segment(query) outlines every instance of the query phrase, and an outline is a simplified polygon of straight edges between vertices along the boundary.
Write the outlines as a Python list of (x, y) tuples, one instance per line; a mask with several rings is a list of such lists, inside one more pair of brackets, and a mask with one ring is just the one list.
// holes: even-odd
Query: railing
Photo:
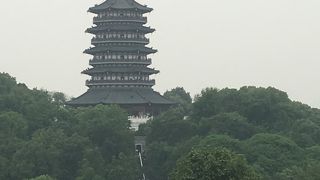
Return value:
[(133, 64), (131, 63), (137, 64), (150, 65), (152, 60), (149, 58), (145, 60), (139, 59), (130, 59), (132, 60), (126, 59), (91, 59), (90, 61), (90, 65), (108, 64)]
[(87, 80), (86, 83), (87, 86), (102, 85), (119, 85), (123, 84), (130, 85), (144, 85), (151, 86), (155, 85), (155, 80)]
[(102, 43), (119, 42), (130, 42), (143, 43), (147, 44), (151, 41), (147, 38), (92, 38), (91, 42), (93, 43), (91, 44)]
[(124, 21), (137, 22), (146, 23), (147, 21), (147, 17), (139, 16), (132, 17), (130, 16), (106, 16), (102, 17), (94, 17), (93, 20), (94, 23), (105, 22), (120, 21)]
[(139, 127), (140, 124), (144, 124), (148, 121), (153, 119), (153, 117), (148, 115), (144, 115), (140, 116), (129, 116), (128, 118), (131, 123), (131, 129), (137, 131), (138, 131)]
[[(141, 152), (138, 152), (139, 158), (141, 169), (145, 168), (144, 167), (142, 156)], [(142, 180), (146, 180), (146, 177), (144, 173), (142, 173)]]

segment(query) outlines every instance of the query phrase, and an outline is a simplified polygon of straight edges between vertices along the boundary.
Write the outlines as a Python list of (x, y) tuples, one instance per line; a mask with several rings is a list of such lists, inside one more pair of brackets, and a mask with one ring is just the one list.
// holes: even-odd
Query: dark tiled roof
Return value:
[(90, 105), (105, 104), (131, 105), (136, 104), (140, 104), (163, 105), (170, 105), (177, 104), (162, 96), (157, 92), (154, 91), (150, 88), (93, 88), (88, 90), (85, 94), (73, 100), (68, 102), (69, 105), (78, 106)]
[(114, 52), (137, 52), (152, 53), (156, 53), (157, 51), (157, 50), (150, 48), (142, 46), (98, 46), (85, 50), (84, 53), (85, 53), (93, 55), (96, 53), (109, 51)]
[(136, 9), (140, 10), (144, 12), (151, 12), (153, 9), (146, 6), (144, 6), (140, 4), (133, 0), (106, 0), (106, 1), (99, 5), (97, 5), (89, 9), (88, 11), (93, 13), (97, 13), (101, 11), (105, 10), (109, 8), (116, 9)]
[(118, 31), (138, 31), (147, 33), (151, 33), (155, 31), (155, 29), (152, 29), (152, 28), (139, 25), (135, 25), (115, 24), (109, 25), (108, 26), (96, 27), (89, 28), (85, 31), (88, 33), (95, 33), (101, 31), (113, 30)]
[(160, 72), (157, 70), (146, 67), (117, 67), (107, 66), (105, 67), (97, 67), (89, 69), (86, 70), (81, 73), (85, 74), (89, 74), (88, 75), (96, 73), (109, 72), (121, 72), (119, 73), (126, 72), (140, 72), (152, 74), (156, 74)]

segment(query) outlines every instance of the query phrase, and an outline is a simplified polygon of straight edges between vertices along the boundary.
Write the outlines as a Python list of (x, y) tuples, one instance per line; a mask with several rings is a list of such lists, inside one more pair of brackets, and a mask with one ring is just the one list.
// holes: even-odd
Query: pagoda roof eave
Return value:
[(132, 8), (105, 8), (101, 9), (103, 8), (97, 8), (93, 7), (89, 9), (88, 12), (95, 14), (99, 14), (99, 13), (104, 11), (108, 9), (119, 10), (139, 10), (143, 12), (144, 13), (148, 13), (153, 11), (153, 8), (144, 9)]
[(98, 47), (93, 47), (88, 49), (83, 52), (87, 54), (94, 55), (95, 53), (104, 52), (109, 52), (107, 51), (116, 52), (139, 52), (146, 53), (150, 54), (158, 52), (157, 51), (157, 50), (150, 48), (142, 46), (138, 47), (124, 46), (96, 46)]
[(152, 33), (156, 30), (154, 29), (149, 27), (141, 26), (123, 25), (118, 25), (114, 24), (116, 25), (110, 25), (103, 27), (92, 27), (87, 29), (86, 32), (87, 33), (95, 34), (96, 32), (103, 31), (109, 31), (107, 30), (114, 31), (139, 31), (147, 33)]
[(154, 9), (142, 5), (133, 0), (106, 0), (106, 1), (100, 4), (93, 7), (89, 8), (88, 12), (94, 13), (98, 14), (100, 12), (108, 9), (123, 10), (139, 10), (145, 13), (151, 12)]
[(90, 89), (85, 93), (79, 97), (67, 102), (68, 105), (75, 106), (82, 106), (89, 105), (106, 104), (106, 105), (110, 104), (127, 105), (138, 105), (136, 104), (145, 105), (175, 105), (178, 103), (173, 102), (162, 96), (157, 92), (154, 91), (150, 88), (98, 88), (96, 89)]
[(103, 67), (99, 68), (95, 67), (95, 68), (88, 69), (83, 71), (82, 74), (92, 75), (92, 74), (108, 72), (113, 73), (127, 73), (136, 72), (140, 72), (148, 74), (158, 74), (160, 71), (146, 67)]

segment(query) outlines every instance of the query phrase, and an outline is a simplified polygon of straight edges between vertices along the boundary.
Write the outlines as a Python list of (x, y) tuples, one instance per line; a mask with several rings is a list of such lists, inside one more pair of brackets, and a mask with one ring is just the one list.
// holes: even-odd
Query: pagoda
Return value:
[(94, 26), (85, 31), (94, 35), (91, 41), (92, 47), (83, 52), (93, 56), (89, 63), (91, 67), (81, 72), (92, 77), (85, 82), (88, 87), (88, 91), (79, 97), (68, 102), (69, 105), (77, 107), (82, 106), (90, 106), (100, 104), (110, 105), (114, 104), (118, 105), (127, 110), (131, 116), (151, 116), (156, 115), (169, 108), (174, 103), (153, 90), (152, 88), (155, 84), (155, 80), (149, 77), (160, 72), (150, 67), (152, 61), (148, 56), (158, 51), (147, 46), (150, 40), (145, 37), (156, 30), (146, 26), (147, 18), (143, 15), (150, 12), (154, 9), (142, 5), (133, 0), (107, 0), (100, 5), (96, 5), (87, 11), (96, 14), (93, 20)]

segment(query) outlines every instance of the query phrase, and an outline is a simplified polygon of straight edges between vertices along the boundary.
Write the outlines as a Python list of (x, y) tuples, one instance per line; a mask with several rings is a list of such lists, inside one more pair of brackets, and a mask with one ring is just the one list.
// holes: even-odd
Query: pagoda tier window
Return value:
[(95, 59), (100, 60), (104, 58), (100, 55), (99, 55), (95, 57), (97, 58)]
[(149, 80), (149, 76), (145, 75), (136, 75), (130, 74), (132, 75), (120, 74), (114, 74), (110, 75), (96, 75), (91, 78), (95, 81), (106, 80), (120, 81), (137, 80), (147, 81)]
[(134, 17), (141, 17), (142, 15), (143, 14), (139, 12), (127, 11), (111, 11), (106, 12), (102, 12), (98, 14), (100, 15), (97, 16), (102, 17), (108, 16), (111, 17), (117, 17), (121, 16)]
[(95, 75), (94, 77), (93, 75), (93, 80), (94, 80), (98, 81), (102, 79), (101, 76), (97, 75)]
[(128, 33), (114, 33), (98, 34), (97, 33), (96, 38), (101, 39), (107, 38), (107, 39), (111, 38), (115, 38), (130, 39), (136, 38), (145, 39), (145, 35), (141, 33), (130, 33), (126, 32)]
[(104, 60), (102, 59), (109, 60), (146, 60), (147, 58), (147, 56), (145, 55), (129, 54), (98, 54), (94, 56), (94, 59), (99, 60)]
[(124, 22), (120, 21), (122, 22), (100, 22), (99, 25), (104, 26), (106, 26), (116, 24), (125, 24), (130, 25), (135, 24), (139, 25), (139, 23), (132, 22), (128, 22), (122, 21)]
[(104, 17), (105, 15), (105, 13), (101, 12), (103, 13), (99, 13), (98, 16), (100, 18)]

